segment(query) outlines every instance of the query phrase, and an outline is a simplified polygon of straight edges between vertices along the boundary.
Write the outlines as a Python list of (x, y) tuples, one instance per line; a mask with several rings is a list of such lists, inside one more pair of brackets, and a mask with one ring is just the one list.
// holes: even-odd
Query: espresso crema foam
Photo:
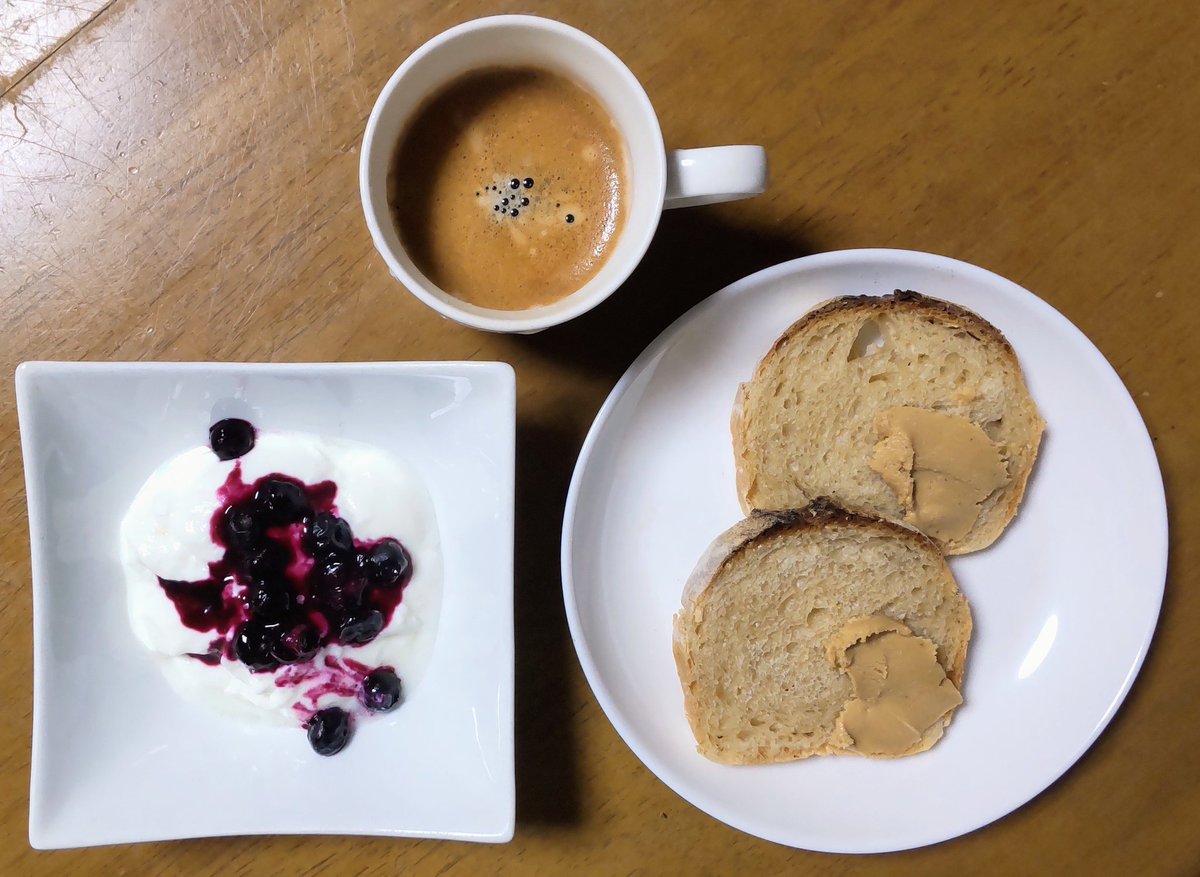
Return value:
[(462, 76), (432, 96), (419, 110), (401, 138), (388, 177), (388, 202), (402, 242), (418, 269), (439, 288), (470, 304), (504, 310), (521, 310), (554, 302), (578, 290), (602, 268), (622, 228), (627, 175), (624, 143), (605, 109), (596, 98), (566, 77), (536, 67), (488, 68)]

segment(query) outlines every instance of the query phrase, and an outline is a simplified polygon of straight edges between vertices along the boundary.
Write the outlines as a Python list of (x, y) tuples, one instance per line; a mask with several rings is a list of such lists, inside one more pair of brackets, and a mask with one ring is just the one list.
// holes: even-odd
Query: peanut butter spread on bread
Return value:
[(848, 675), (854, 688), (854, 697), (846, 705), (836, 721), (852, 742), (850, 749), (865, 755), (888, 757), (900, 756), (910, 753), (942, 718), (962, 702), (962, 697), (937, 660), (937, 649), (932, 641), (914, 635), (908, 627), (884, 615), (858, 617), (845, 624), (826, 644), (826, 655), (830, 663)]
[(965, 538), (979, 518), (981, 504), (989, 495), (1009, 482), (1007, 465), (998, 445), (991, 440), (982, 428), (965, 417), (917, 407), (895, 407), (882, 412), (876, 417), (875, 430), (881, 437), (874, 447), (870, 464), (896, 496), (904, 512), (904, 520), (937, 540), (950, 541)]

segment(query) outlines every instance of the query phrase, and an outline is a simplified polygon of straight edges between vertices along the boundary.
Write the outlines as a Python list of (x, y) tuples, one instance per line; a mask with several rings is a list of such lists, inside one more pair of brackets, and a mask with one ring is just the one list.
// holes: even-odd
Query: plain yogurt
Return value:
[[(184, 697), (245, 719), (295, 725), (315, 711), (336, 705), (350, 712), (363, 712), (353, 696), (328, 684), (330, 668), (391, 666), (403, 681), (406, 697), (418, 686), (428, 663), (437, 629), (442, 597), (442, 560), (433, 502), (420, 476), (409, 464), (372, 445), (300, 433), (259, 431), (254, 447), (238, 459), (221, 461), (208, 446), (195, 447), (163, 463), (144, 483), (121, 524), (121, 554), (127, 582), (128, 615), (134, 634), (155, 657), (167, 679)], [(372, 642), (360, 645), (327, 644), (310, 663), (254, 673), (244, 663), (223, 655), (217, 663), (201, 661), (195, 656), (209, 651), (216, 634), (187, 627), (159, 580), (196, 581), (209, 576), (209, 564), (220, 561), (225, 551), (212, 537), (211, 520), (223, 503), (219, 492), (237, 465), (244, 483), (272, 474), (282, 474), (310, 484), (334, 482), (337, 513), (349, 523), (357, 540), (373, 540), (391, 537), (401, 542), (412, 560), (412, 574), (387, 625)]]

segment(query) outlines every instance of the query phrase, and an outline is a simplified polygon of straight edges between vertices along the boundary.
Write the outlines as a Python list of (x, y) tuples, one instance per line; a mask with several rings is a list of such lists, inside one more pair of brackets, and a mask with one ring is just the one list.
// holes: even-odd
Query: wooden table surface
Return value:
[[(1197, 339), (1200, 335), (1200, 54), (1200, 20), (1184, 0), (1031, 2), (635, 2), (360, 0), (80, 0), (6, 0), (0, 12), (0, 366), (7, 376), (21, 360), (508, 360), (518, 372), (517, 683), (517, 834), (508, 846), (360, 838), (236, 838), (38, 854), (26, 838), (31, 710), (31, 609), (27, 526), (12, 379), (0, 382), (0, 738), (0, 874), (164, 875), (772, 873), (847, 874), (1200, 874), (1200, 646)], [(789, 850), (729, 829), (676, 797), (633, 756), (601, 712), (579, 668), (564, 618), (557, 559), (562, 506), (575, 457), (593, 416), (622, 371), (657, 333), (693, 303), (735, 278), (794, 256), (857, 246), (903, 247), (953, 255), (1006, 275), (1055, 305), (1099, 346), (1131, 390), (1156, 444), (1168, 491), (1173, 538), (1163, 619), (1141, 675), (1117, 718), (1077, 766), (1034, 801), (988, 828), (932, 848), (886, 856), (842, 857)], [(560, 18), (593, 34), (627, 60), (659, 110), (668, 145), (759, 142), (770, 151), (771, 189), (753, 201), (667, 214), (646, 260), (622, 291), (577, 323), (532, 337), (488, 336), (439, 319), (390, 279), (365, 230), (357, 187), (358, 146), (377, 90), (409, 52), (440, 30), (475, 16), (518, 9)]]

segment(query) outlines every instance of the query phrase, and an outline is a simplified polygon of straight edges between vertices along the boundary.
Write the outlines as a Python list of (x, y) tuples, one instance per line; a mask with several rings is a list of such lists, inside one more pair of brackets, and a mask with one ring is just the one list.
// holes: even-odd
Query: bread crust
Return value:
[[(697, 676), (688, 658), (684, 621), (692, 612), (703, 611), (706, 594), (718, 583), (722, 570), (751, 545), (806, 529), (853, 527), (878, 535), (912, 540), (926, 548), (940, 562), (942, 575), (954, 585), (954, 591), (963, 600), (962, 643), (945, 668), (949, 679), (961, 691), (969, 641), (974, 629), (969, 605), (957, 585), (941, 551), (934, 540), (905, 523), (847, 509), (827, 497), (819, 497), (800, 509), (756, 511), (717, 537), (702, 557), (684, 586), (680, 609), (673, 619), (672, 652), (683, 691), (685, 713), (691, 726), (696, 727), (701, 708), (692, 692)], [(782, 758), (773, 758), (768, 761), (797, 760), (815, 755), (858, 754), (832, 743), (810, 749), (784, 749)], [(719, 752), (707, 748), (698, 740), (698, 750), (713, 760), (731, 764), (767, 763), (768, 759), (744, 757), (739, 753)], [(954, 710), (915, 747), (904, 755), (926, 750), (937, 741), (953, 716)]]
[[(750, 380), (739, 385), (732, 408), (730, 425), (735, 465), (735, 482), (739, 503), (744, 513), (751, 513), (755, 506), (753, 498), (756, 486), (755, 467), (750, 463), (747, 413), (747, 398), (750, 386), (764, 377), (774, 357), (796, 339), (820, 323), (832, 317), (861, 314), (865, 317), (901, 311), (926, 317), (950, 327), (963, 330), (979, 341), (995, 345), (1024, 387), (1025, 378), (1015, 351), (1008, 340), (995, 326), (964, 307), (911, 290), (896, 289), (893, 293), (881, 296), (867, 295), (843, 296), (829, 300), (805, 313), (779, 336), (759, 362)], [(1002, 532), (1016, 515), (1033, 469), (1045, 424), (1038, 415), (1036, 433), (1032, 438), (1033, 453), (1028, 466), (1015, 474), (1006, 495)], [(981, 542), (974, 530), (961, 542), (939, 546), (948, 554), (966, 553), (986, 547), (992, 540)]]
[(834, 298), (805, 313), (777, 338), (764, 360), (779, 349), (791, 339), (819, 321), (831, 316), (855, 313), (876, 314), (888, 311), (905, 311), (929, 317), (945, 324), (964, 329), (979, 340), (985, 340), (1002, 346), (1019, 371), (1015, 352), (1007, 339), (997, 328), (977, 314), (959, 305), (925, 295), (916, 291), (896, 289), (892, 293), (881, 296), (869, 295), (853, 295)]

